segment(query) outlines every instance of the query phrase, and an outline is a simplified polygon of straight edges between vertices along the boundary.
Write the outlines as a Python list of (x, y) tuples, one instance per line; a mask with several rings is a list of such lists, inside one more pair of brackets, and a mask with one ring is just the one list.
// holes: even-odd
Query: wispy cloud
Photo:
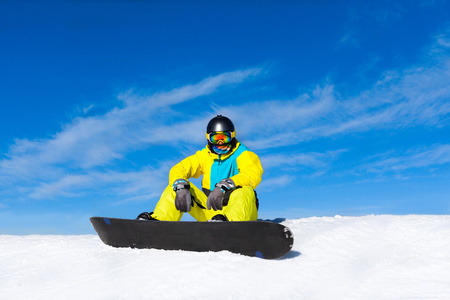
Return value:
[(430, 48), (428, 55), (421, 64), (404, 70), (396, 70), (386, 71), (382, 76), (370, 89), (358, 92), (350, 96), (341, 95), (335, 86), (328, 84), (322, 87), (318, 87), (310, 93), (301, 95), (294, 99), (260, 101), (236, 106), (225, 106), (219, 108), (235, 119), (239, 120), (240, 128), (244, 128), (241, 133), (249, 140), (249, 144), (255, 149), (267, 149), (299, 144), (314, 139), (374, 130), (389, 130), (415, 126), (444, 126), (448, 120), (450, 109), (450, 58), (450, 43), (449, 32), (436, 37), (435, 42)]
[[(114, 109), (102, 115), (76, 118), (73, 122), (65, 125), (62, 130), (49, 139), (16, 140), (0, 163), (0, 178), (4, 179), (0, 185), (12, 187), (12, 182), (22, 182), (30, 197), (39, 198), (58, 196), (69, 197), (78, 195), (85, 190), (104, 184), (128, 181), (128, 188), (123, 189), (133, 195), (131, 189), (139, 189), (136, 182), (142, 182), (143, 177), (151, 176), (146, 172), (137, 176), (133, 173), (113, 173), (106, 171), (98, 171), (99, 166), (107, 170), (115, 161), (123, 159), (127, 153), (157, 145), (159, 146), (178, 143), (192, 143), (192, 137), (201, 133), (208, 116), (197, 118), (181, 118), (180, 114), (172, 110), (172, 106), (214, 93), (221, 87), (237, 84), (260, 74), (262, 69), (255, 68), (220, 74), (205, 79), (196, 84), (188, 85), (168, 91), (156, 93), (149, 96), (136, 95), (130, 91), (119, 96), (124, 103), (124, 107)], [(168, 116), (180, 117), (180, 121), (169, 124)], [(196, 130), (197, 134), (190, 134)]]
[(258, 191), (270, 191), (285, 187), (289, 185), (296, 180), (296, 176), (292, 175), (283, 175), (279, 176), (276, 176), (268, 178), (265, 178), (258, 187)]
[[(103, 115), (84, 118), (80, 117), (68, 124), (59, 132), (49, 139), (35, 140), (17, 140), (7, 154), (8, 159), (0, 161), (0, 165), (3, 171), (26, 173), (26, 170), (34, 170), (33, 165), (38, 164), (52, 165), (59, 164), (67, 164), (74, 168), (86, 168), (105, 165), (116, 159), (122, 158), (124, 153), (141, 145), (168, 143), (169, 138), (165, 132), (166, 126), (161, 114), (168, 111), (172, 105), (192, 100), (200, 96), (212, 93), (222, 86), (241, 82), (250, 77), (260, 73), (261, 69), (248, 69), (248, 70), (225, 73), (217, 76), (208, 78), (194, 85), (189, 85), (166, 92), (159, 93), (146, 97), (139, 96), (129, 93), (120, 97), (127, 105), (123, 108), (116, 108)], [(182, 132), (183, 125), (178, 123), (179, 129), (175, 132)], [(183, 126), (188, 129), (191, 126)]]
[[(168, 184), (167, 179), (167, 175), (168, 169), (164, 168), (153, 169), (145, 168), (139, 171), (122, 172), (107, 170), (102, 172), (98, 171), (92, 171), (81, 175), (67, 174), (58, 180), (42, 182), (37, 186), (33, 186), (30, 190), (29, 197), (37, 199), (70, 198), (96, 194), (101, 190), (103, 194), (109, 194), (119, 196), (122, 202), (150, 200), (159, 196), (160, 192)], [(104, 198), (99, 193), (97, 197)]]
[(298, 144), (313, 137), (309, 131), (311, 127), (315, 124), (323, 122), (328, 116), (333, 115), (339, 104), (336, 100), (334, 90), (334, 86), (330, 85), (323, 87), (318, 87), (310, 94), (303, 94), (296, 98), (291, 100), (271, 100), (254, 102), (236, 106), (221, 107), (220, 110), (231, 116), (239, 124), (240, 134), (246, 138), (253, 149), (264, 149)]
[[(330, 169), (333, 162), (334, 161), (339, 158), (340, 154), (348, 150), (342, 149), (341, 150), (329, 151), (322, 153), (317, 153), (315, 152), (305, 153), (275, 154), (260, 156), (261, 162), (267, 176), (258, 189), (262, 188), (264, 190), (272, 190), (276, 188), (288, 186), (289, 185), (300, 177), (307, 177), (311, 178), (323, 175), (325, 173)], [(281, 176), (279, 170), (282, 170)]]
[[(263, 69), (255, 68), (229, 72), (206, 78), (197, 83), (147, 95), (143, 95), (131, 90), (121, 94), (119, 98), (124, 104), (103, 114), (80, 117), (67, 124), (50, 138), (30, 140), (26, 139), (16, 140), (0, 162), (0, 184), (5, 196), (12, 187), (17, 192), (31, 198), (74, 197), (87, 193), (94, 193), (100, 187), (114, 187), (111, 192), (122, 195), (123, 201), (137, 201), (157, 196), (147, 184), (153, 182), (158, 185), (158, 192), (165, 185), (169, 164), (164, 153), (158, 153), (159, 166), (139, 166), (133, 171), (118, 171), (114, 164), (125, 161), (129, 154), (148, 149), (168, 147), (186, 147), (204, 145), (204, 128), (211, 115), (211, 110), (227, 115), (235, 121), (239, 137), (253, 150), (266, 150), (261, 157), (265, 169), (298, 170), (307, 171), (308, 176), (320, 175), (327, 171), (344, 150), (324, 149), (323, 153), (307, 152), (300, 155), (300, 150), (287, 151), (312, 140), (343, 136), (355, 133), (364, 133), (375, 130), (390, 130), (415, 126), (447, 126), (450, 108), (450, 47), (449, 31), (437, 35), (427, 57), (419, 64), (404, 70), (387, 70), (371, 88), (348, 95), (342, 94), (337, 86), (330, 83), (321, 85), (292, 99), (252, 99), (243, 103), (232, 102), (228, 105), (214, 105), (209, 100), (195, 116), (176, 110), (181, 104), (219, 92), (225, 87), (232, 87), (264, 73)], [(447, 163), (448, 145), (441, 146), (396, 158), (379, 157), (365, 164), (366, 169), (376, 172), (405, 169), (427, 166), (434, 159), (441, 164)], [(290, 184), (297, 177), (291, 174), (277, 175), (268, 173), (272, 181), (280, 185)], [(270, 149), (277, 149), (277, 154), (268, 154)], [(89, 105), (86, 112), (93, 108)]]
[(266, 155), (261, 157), (262, 163), (265, 169), (280, 168), (292, 168), (296, 169), (300, 168), (305, 169), (310, 169), (315, 171), (324, 169), (328, 166), (330, 162), (338, 157), (341, 153), (347, 151), (342, 149), (343, 150), (329, 151), (322, 153), (301, 153), (279, 154)]
[(406, 173), (403, 171), (420, 168), (431, 168), (442, 165), (450, 164), (450, 145), (447, 144), (443, 145), (438, 144), (428, 147), (421, 147), (403, 152), (395, 151), (391, 151), (370, 157), (367, 162), (358, 167), (359, 172), (365, 172), (378, 174), (382, 175), (396, 173)]

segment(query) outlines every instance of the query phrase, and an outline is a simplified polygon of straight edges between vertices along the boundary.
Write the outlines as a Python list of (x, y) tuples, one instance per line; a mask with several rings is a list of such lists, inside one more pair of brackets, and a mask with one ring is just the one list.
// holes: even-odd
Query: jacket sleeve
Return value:
[(182, 178), (187, 180), (192, 177), (197, 178), (202, 174), (202, 171), (199, 156), (199, 150), (197, 153), (184, 159), (173, 167), (170, 171), (169, 176), (169, 185), (172, 185), (175, 180)]
[(237, 186), (251, 186), (254, 190), (262, 180), (263, 169), (260, 162), (259, 158), (256, 154), (252, 152), (247, 150), (242, 153), (237, 159), (237, 164), (239, 173), (231, 178)]

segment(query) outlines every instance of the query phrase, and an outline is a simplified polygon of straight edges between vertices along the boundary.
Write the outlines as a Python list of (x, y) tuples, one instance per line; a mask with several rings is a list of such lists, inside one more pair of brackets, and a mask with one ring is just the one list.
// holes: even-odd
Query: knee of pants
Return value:
[[(177, 210), (175, 206), (175, 201), (176, 193), (173, 191), (172, 186), (168, 186), (162, 194), (160, 199), (157, 204), (155, 208), (152, 216), (157, 219), (163, 221), (180, 221), (183, 215), (183, 213)], [(204, 209), (199, 208), (198, 203), (206, 205), (206, 195), (200, 190), (195, 186), (192, 183), (190, 191), (193, 198), (193, 205), (189, 214), (199, 221), (206, 221), (209, 219), (205, 216)]]
[(248, 186), (244, 186), (244, 187), (237, 189), (231, 193), (229, 201), (227, 206), (223, 208), (224, 213), (230, 221), (244, 221), (257, 220), (257, 215), (256, 198), (254, 190)]
[(176, 194), (173, 190), (171, 186), (167, 186), (167, 187), (162, 194), (155, 208), (152, 216), (158, 220), (171, 221), (178, 221), (182, 218), (182, 213), (176, 209), (174, 201)]
[(236, 189), (230, 194), (229, 203), (234, 203), (237, 199), (239, 202), (251, 204), (256, 203), (256, 198), (254, 190), (249, 186), (244, 186), (244, 187)]

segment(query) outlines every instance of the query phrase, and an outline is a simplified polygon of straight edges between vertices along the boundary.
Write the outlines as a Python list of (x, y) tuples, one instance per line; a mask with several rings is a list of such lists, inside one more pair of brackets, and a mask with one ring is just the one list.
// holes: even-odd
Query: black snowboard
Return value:
[(101, 240), (106, 244), (115, 247), (148, 248), (169, 250), (206, 251), (220, 251), (224, 250), (245, 255), (271, 259), (282, 257), (290, 251), (293, 245), (293, 234), (289, 228), (280, 224), (262, 221), (230, 222), (185, 222), (151, 221), (96, 217), (89, 218)]

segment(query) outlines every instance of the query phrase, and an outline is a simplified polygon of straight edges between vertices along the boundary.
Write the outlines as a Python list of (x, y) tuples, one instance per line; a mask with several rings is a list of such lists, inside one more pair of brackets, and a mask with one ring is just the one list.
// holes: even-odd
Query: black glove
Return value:
[(189, 190), (190, 187), (189, 182), (184, 179), (179, 179), (175, 181), (173, 185), (173, 189), (176, 193), (175, 202), (176, 209), (182, 212), (189, 212), (191, 209), (192, 201), (191, 194)]
[(233, 180), (228, 178), (222, 180), (218, 183), (216, 184), (214, 189), (209, 195), (207, 199), (207, 208), (209, 211), (212, 207), (213, 211), (222, 210), (223, 206), (223, 202), (225, 193), (230, 190), (235, 189), (235, 184)]

